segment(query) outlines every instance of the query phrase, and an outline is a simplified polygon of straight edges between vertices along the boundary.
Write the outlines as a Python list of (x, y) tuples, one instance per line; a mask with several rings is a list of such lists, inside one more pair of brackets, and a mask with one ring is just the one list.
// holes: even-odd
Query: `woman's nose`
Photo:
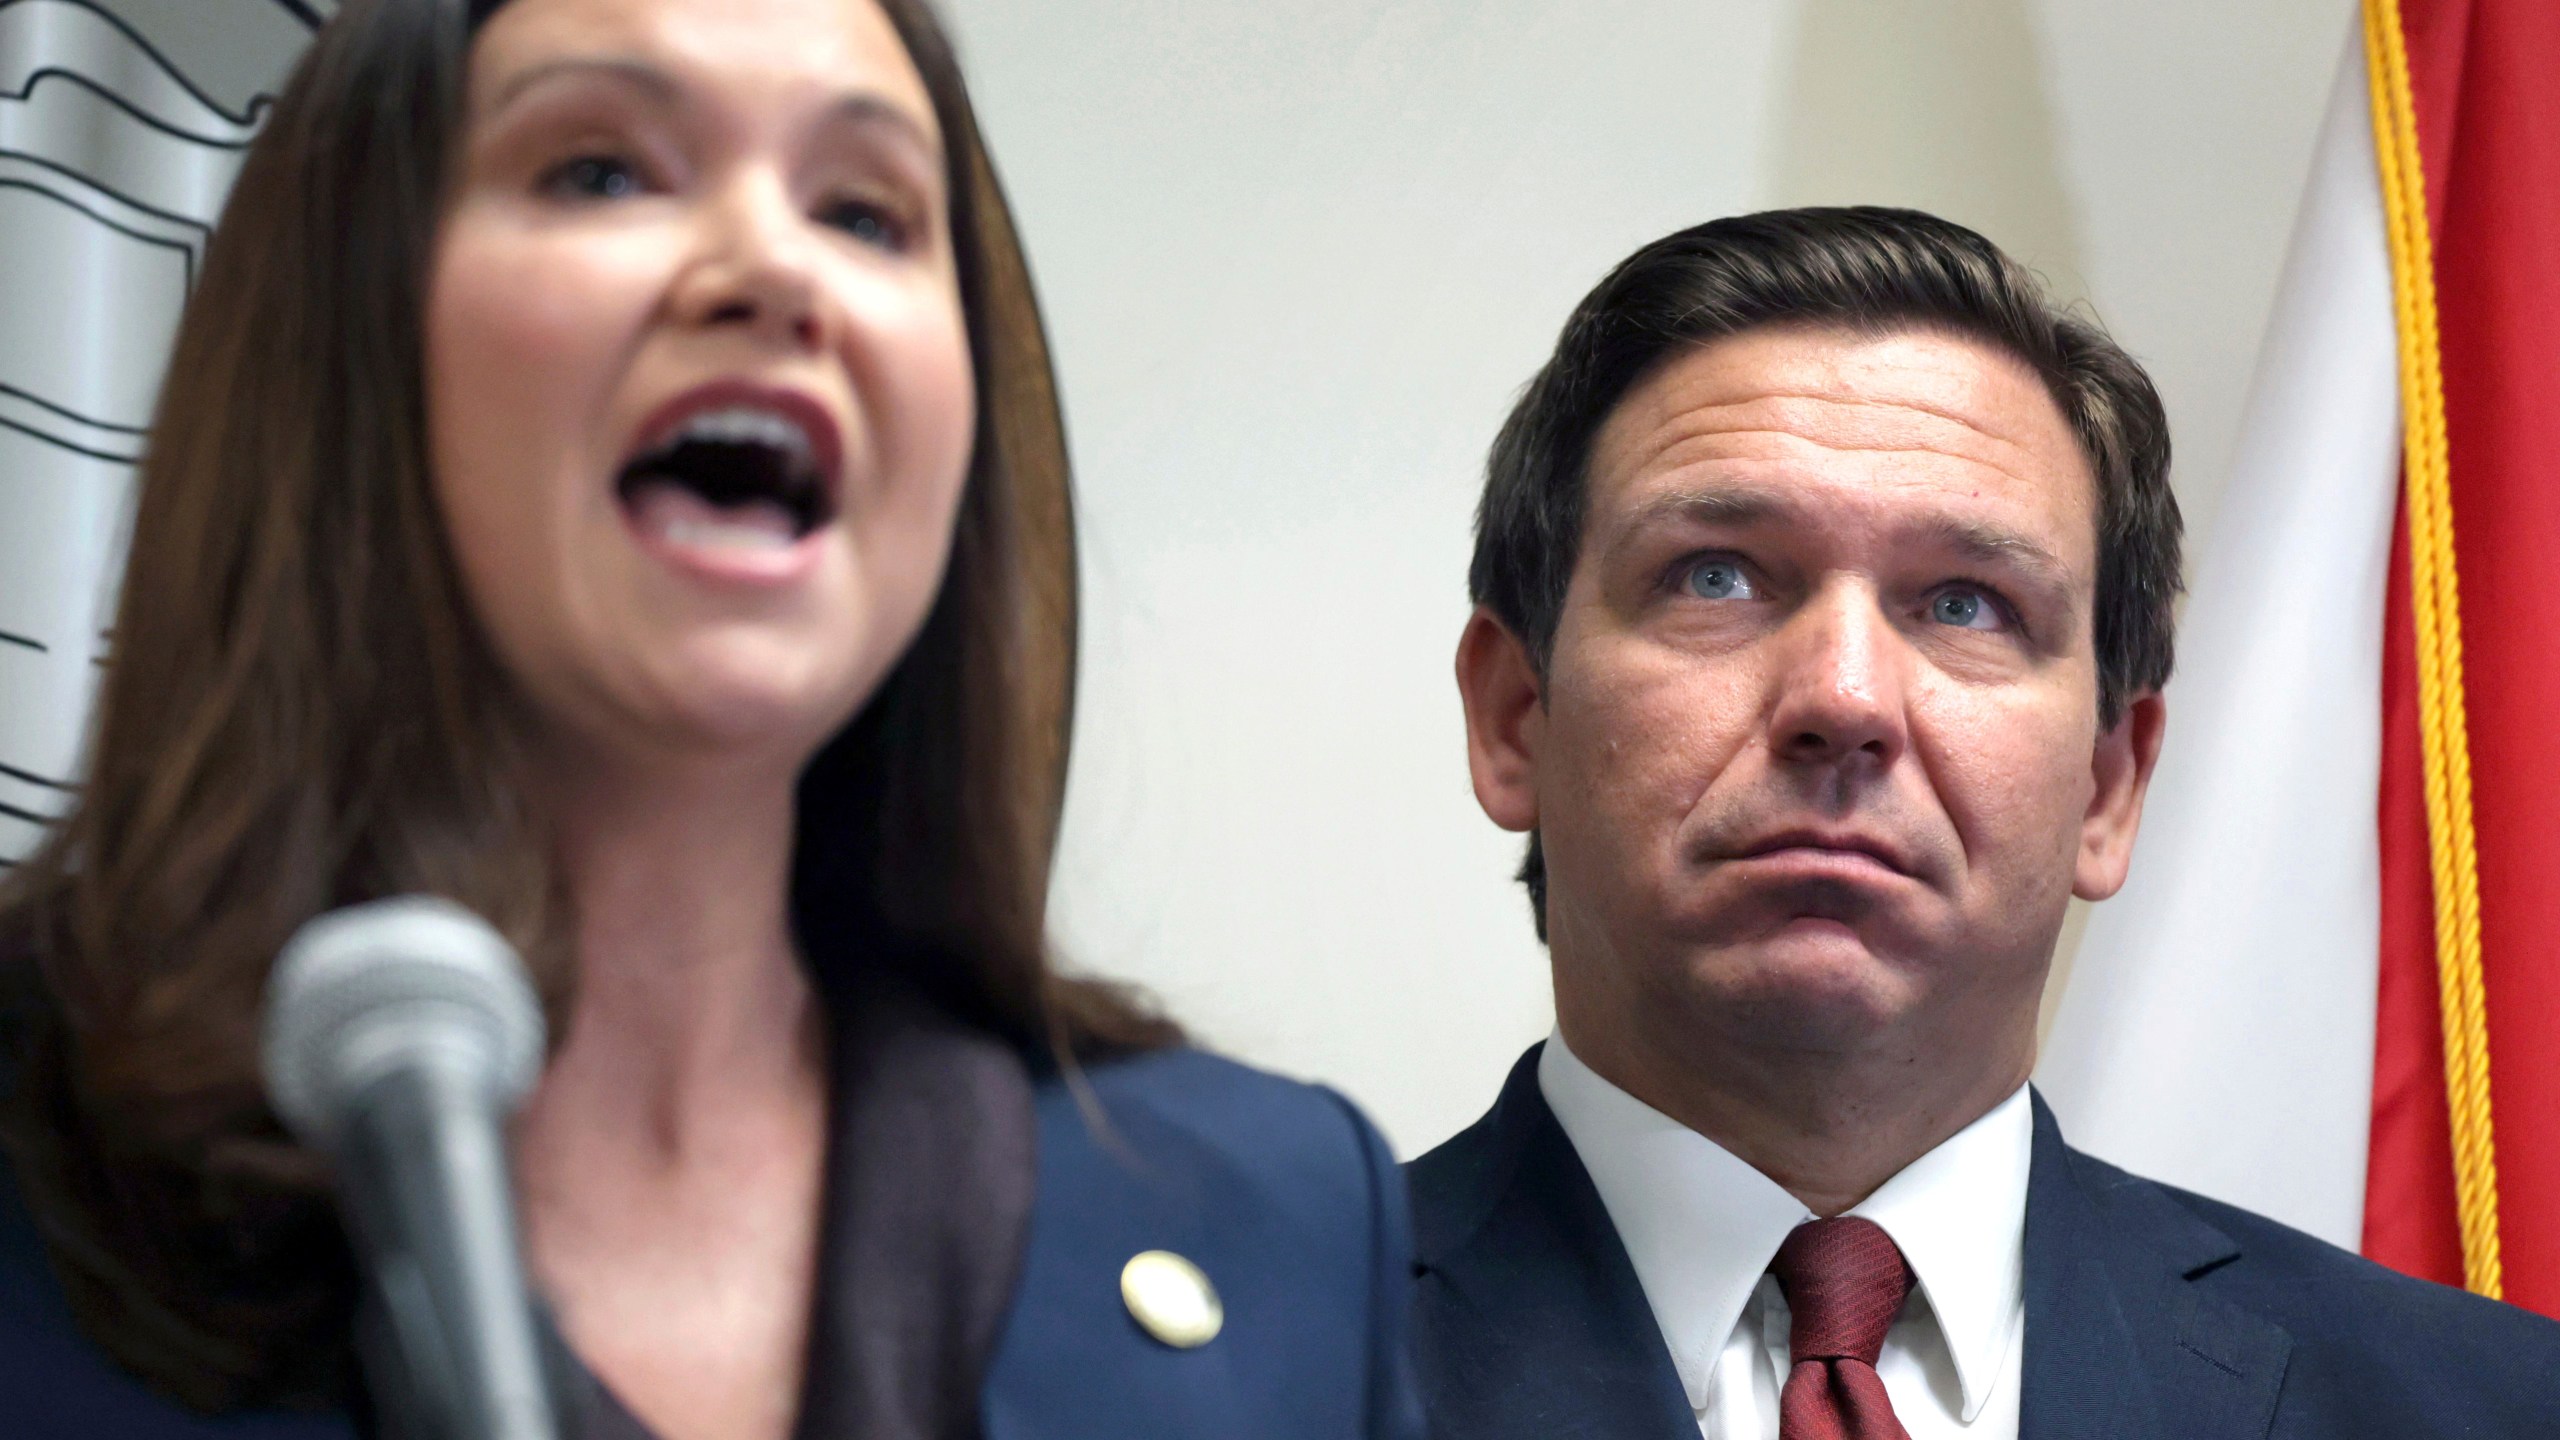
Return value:
[(702, 213), (703, 237), (694, 262), (680, 283), (674, 305), (680, 322), (705, 328), (735, 327), (787, 348), (813, 352), (828, 344), (830, 332), (817, 238), (784, 187), (777, 181), (743, 178), (709, 197)]

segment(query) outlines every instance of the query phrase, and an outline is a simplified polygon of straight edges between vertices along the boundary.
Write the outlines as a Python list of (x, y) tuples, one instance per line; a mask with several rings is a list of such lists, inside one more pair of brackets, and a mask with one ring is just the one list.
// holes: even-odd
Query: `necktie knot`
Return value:
[(1788, 1301), (1791, 1314), (1790, 1341), (1791, 1361), (1854, 1359), (1869, 1367), (1876, 1365), (1886, 1335), (1908, 1296), (1915, 1277), (1897, 1245), (1881, 1227), (1864, 1218), (1844, 1216), (1811, 1221), (1797, 1227), (1785, 1240), (1770, 1267)]

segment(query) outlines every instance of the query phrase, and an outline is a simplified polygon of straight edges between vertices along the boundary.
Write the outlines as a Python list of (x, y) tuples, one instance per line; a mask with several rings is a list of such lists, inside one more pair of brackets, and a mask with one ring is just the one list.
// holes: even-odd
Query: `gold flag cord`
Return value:
[(2502, 1271), (2483, 972), (2477, 860), (2446, 422), (2431, 242), (2412, 86), (2399, 0), (2364, 0), (2363, 13), (2376, 147), (2392, 265), (2404, 432), (2405, 497), (2441, 1010), (2458, 1213), (2467, 1288), (2492, 1299), (2502, 1296)]

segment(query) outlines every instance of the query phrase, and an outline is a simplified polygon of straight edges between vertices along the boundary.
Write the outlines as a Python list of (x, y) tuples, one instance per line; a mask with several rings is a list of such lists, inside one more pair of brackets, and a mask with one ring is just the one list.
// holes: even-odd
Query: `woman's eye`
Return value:
[(1687, 573), (1686, 589), (1702, 599), (1756, 599), (1756, 593), (1749, 578), (1739, 564), (1730, 560), (1706, 560), (1693, 565)]
[(1980, 590), (1958, 587), (1940, 591), (1929, 603), (1930, 617), (1938, 623), (1960, 628), (1991, 630), (2005, 628), (2005, 619), (1995, 601)]
[(605, 154), (575, 157), (556, 166), (544, 176), (543, 188), (552, 193), (588, 199), (611, 200), (627, 198), (641, 193), (644, 187), (638, 168), (626, 161)]
[(844, 201), (831, 206), (820, 214), (821, 221), (863, 243), (893, 251), (906, 249), (908, 240), (907, 227), (899, 217), (885, 207), (866, 201)]

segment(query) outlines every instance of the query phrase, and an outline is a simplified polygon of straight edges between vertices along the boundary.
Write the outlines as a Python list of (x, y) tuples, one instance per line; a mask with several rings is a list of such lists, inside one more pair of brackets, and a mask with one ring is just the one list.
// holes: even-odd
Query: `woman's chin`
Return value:
[(774, 764), (795, 771), (853, 717), (877, 685), (877, 674), (853, 673), (841, 661), (824, 667), (776, 658), (695, 652), (679, 663), (657, 667), (641, 684), (611, 687), (601, 711), (570, 727), (604, 751), (676, 765)]
[(742, 761), (772, 759), (796, 770), (853, 716), (855, 706), (819, 703), (800, 695), (734, 690), (688, 697), (665, 717), (660, 733), (668, 749), (712, 760), (732, 757)]

